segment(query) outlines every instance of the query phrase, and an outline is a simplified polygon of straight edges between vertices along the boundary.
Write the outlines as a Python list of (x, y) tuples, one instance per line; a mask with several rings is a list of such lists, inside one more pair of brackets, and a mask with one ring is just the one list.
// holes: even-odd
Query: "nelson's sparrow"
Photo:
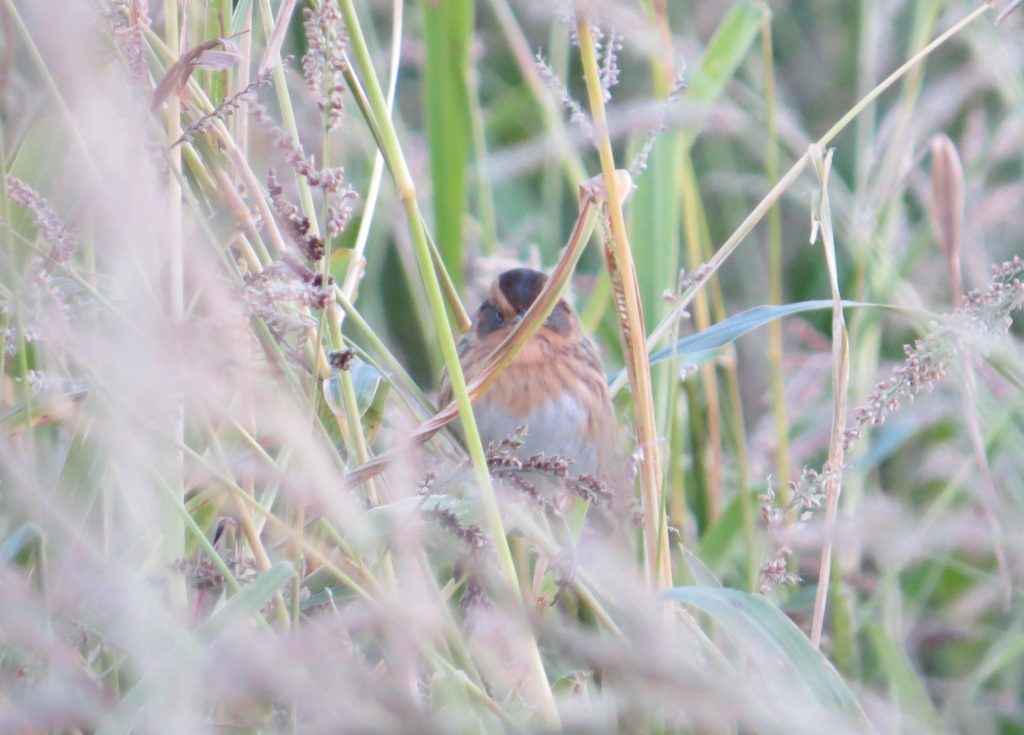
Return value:
[[(484, 445), (508, 437), (524, 424), (528, 430), (518, 454), (524, 457), (542, 452), (549, 456), (557, 455), (573, 460), (572, 473), (590, 473), (607, 482), (610, 475), (618, 476), (617, 432), (603, 364), (592, 341), (583, 334), (577, 315), (563, 298), (509, 366), (499, 376), (496, 382), (474, 403), (474, 413)], [(459, 342), (459, 357), (468, 382), (478, 375), (487, 356), (500, 344), (532, 305), (547, 281), (546, 274), (527, 268), (516, 268), (500, 274), (477, 312), (471, 329)], [(451, 387), (445, 379), (439, 396), (442, 407), (451, 400)]]

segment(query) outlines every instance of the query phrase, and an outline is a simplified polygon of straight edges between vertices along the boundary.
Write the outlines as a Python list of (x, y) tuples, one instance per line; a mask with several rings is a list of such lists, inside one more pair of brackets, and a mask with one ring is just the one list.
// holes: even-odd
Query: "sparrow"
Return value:
[[(571, 473), (587, 473), (607, 482), (616, 472), (618, 438), (614, 411), (610, 398), (604, 366), (593, 342), (583, 333), (577, 316), (567, 302), (562, 298), (547, 319), (491, 387), (474, 404), (473, 409), (483, 443), (501, 442), (523, 426), (527, 427), (523, 443), (516, 453), (524, 458), (543, 452), (547, 457), (560, 456), (572, 460)], [(535, 301), (549, 279), (544, 273), (528, 268), (517, 268), (503, 272), (494, 282), (475, 315), (471, 329), (461, 339), (458, 346), (460, 362), (468, 383), (478, 376), (488, 355), (505, 339)], [(440, 406), (448, 405), (453, 395), (445, 375), (440, 393)]]

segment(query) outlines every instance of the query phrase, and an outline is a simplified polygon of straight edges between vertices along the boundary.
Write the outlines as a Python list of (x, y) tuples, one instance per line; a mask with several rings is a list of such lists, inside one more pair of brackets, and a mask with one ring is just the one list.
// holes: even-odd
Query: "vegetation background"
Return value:
[[(341, 0), (0, 1), (0, 306), (0, 732), (234, 732), (1024, 732), (1024, 375), (1018, 315), (1022, 305), (1024, 18), (1013, 0), (722, 1)], [(456, 388), (463, 431), (445, 429), (418, 447), (408, 439), (437, 412), (432, 400), (443, 365), (455, 370), (454, 341), (490, 279), (510, 264), (569, 265), (587, 240), (568, 293), (604, 353), (637, 478), (637, 517), (627, 545), (600, 538), (602, 496), (557, 458), (514, 459), (510, 444), (483, 448), (465, 409), (475, 386)], [(614, 169), (630, 170), (633, 188), (615, 197)]]

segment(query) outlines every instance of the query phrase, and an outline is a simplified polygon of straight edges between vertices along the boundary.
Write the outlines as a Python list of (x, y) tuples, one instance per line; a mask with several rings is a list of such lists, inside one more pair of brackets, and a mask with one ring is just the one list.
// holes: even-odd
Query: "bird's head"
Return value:
[[(500, 334), (502, 338), (519, 322), (535, 301), (548, 281), (548, 276), (531, 268), (515, 268), (502, 273), (492, 285), (488, 296), (481, 305), (474, 320), (474, 328), (479, 338)], [(558, 303), (541, 328), (563, 336), (573, 329), (574, 319), (569, 305), (562, 299)]]

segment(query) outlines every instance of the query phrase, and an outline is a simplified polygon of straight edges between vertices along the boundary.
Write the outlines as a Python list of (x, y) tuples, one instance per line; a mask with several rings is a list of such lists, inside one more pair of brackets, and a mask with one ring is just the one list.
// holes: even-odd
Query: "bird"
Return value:
[[(523, 458), (543, 452), (547, 457), (558, 456), (572, 460), (571, 471), (608, 482), (621, 469), (615, 415), (610, 396), (604, 366), (594, 342), (583, 333), (578, 316), (563, 298), (509, 366), (498, 377), (496, 382), (475, 401), (473, 411), (484, 446), (507, 439), (524, 425), (527, 431), (516, 454)], [(459, 360), (468, 383), (479, 375), (488, 357), (516, 326), (542, 291), (549, 278), (542, 272), (521, 266), (501, 273), (490, 287), (489, 292), (475, 313), (470, 330), (458, 341)], [(443, 408), (452, 400), (451, 384), (444, 376), (438, 400)]]

